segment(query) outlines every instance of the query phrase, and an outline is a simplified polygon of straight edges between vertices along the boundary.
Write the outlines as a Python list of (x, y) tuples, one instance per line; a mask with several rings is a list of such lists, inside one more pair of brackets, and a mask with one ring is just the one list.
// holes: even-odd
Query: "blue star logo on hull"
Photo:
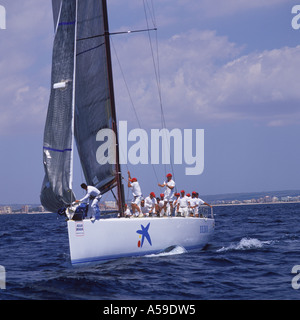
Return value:
[(136, 233), (140, 234), (141, 241), (138, 242), (138, 247), (141, 247), (142, 248), (144, 243), (145, 237), (151, 246), (152, 246), (152, 244), (150, 236), (148, 231), (150, 226), (150, 221), (146, 227), (145, 228), (142, 224), (141, 226), (141, 230), (137, 230)]

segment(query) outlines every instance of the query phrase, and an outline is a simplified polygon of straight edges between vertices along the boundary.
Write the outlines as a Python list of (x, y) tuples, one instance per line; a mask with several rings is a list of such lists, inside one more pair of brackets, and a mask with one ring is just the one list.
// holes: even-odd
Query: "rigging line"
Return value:
[[(162, 101), (161, 87), (160, 82), (159, 63), (156, 64), (151, 36), (149, 32), (148, 31), (148, 36), (150, 48), (152, 56), (153, 66), (154, 64), (154, 70), (156, 81), (158, 92), (160, 104), (161, 114), (162, 127), (166, 127), (166, 124), (163, 110)], [(147, 11), (145, 0), (143, 0), (144, 10), (144, 12), (146, 20), (147, 27), (149, 30), (149, 25)], [(159, 61), (158, 56), (158, 44), (157, 40), (156, 41), (157, 55), (157, 61)], [(157, 35), (156, 33), (156, 40), (157, 39)]]
[[(114, 35), (124, 34), (135, 33), (154, 31), (158, 30), (156, 29), (158, 28), (150, 28), (150, 29), (132, 30), (116, 32), (112, 32), (108, 33), (109, 36)], [(100, 37), (103, 37), (107, 34), (99, 34), (101, 35), (96, 35), (88, 37), (77, 39), (77, 41), (80, 41), (92, 39)]]
[[(160, 103), (161, 117), (162, 128), (166, 128), (166, 122), (164, 114), (162, 99), (161, 89), (160, 74), (159, 58), (158, 47), (158, 43), (157, 32), (156, 35), (156, 46), (157, 64), (155, 60), (153, 46), (151, 36), (149, 31), (148, 35), (152, 58), (156, 80), (159, 98)], [(149, 29), (149, 25), (147, 11), (146, 4), (145, 0), (143, 0), (145, 17), (146, 19), (147, 28)], [(171, 169), (174, 176), (175, 177), (173, 164), (171, 160)], [(168, 146), (169, 152), (170, 154), (170, 145), (168, 141)], [(152, 1), (152, 10), (154, 13), (154, 8), (153, 3)], [(166, 174), (166, 165), (164, 165), (165, 171)], [(149, 11), (151, 12), (151, 11), (148, 6)]]
[(151, 0), (151, 9), (148, 2), (146, 0), (147, 8), (148, 6), (148, 11), (149, 13), (154, 27), (156, 28), (156, 21), (155, 12), (154, 8), (153, 1)]
[[(148, 35), (150, 46), (154, 68), (157, 86), (160, 104), (161, 116), (161, 120), (162, 128), (166, 128), (166, 122), (163, 107), (161, 88), (161, 84), (160, 67), (159, 60), (158, 41), (158, 37), (157, 32), (155, 33), (156, 47), (156, 55), (157, 65), (155, 61), (155, 60), (153, 47), (150, 32), (148, 32)], [(149, 25), (147, 11), (146, 5), (148, 8), (148, 10), (152, 19), (152, 22), (156, 28), (155, 14), (154, 5), (153, 6), (153, 1), (151, 0), (151, 9), (148, 4), (147, 0), (143, 0), (145, 17), (146, 19), (147, 28), (149, 29)], [(172, 159), (170, 159), (171, 170), (174, 178), (175, 180), (175, 172), (173, 164)], [(171, 156), (171, 148), (170, 143), (168, 139), (166, 139), (167, 141), (169, 153)], [(165, 170), (165, 175), (166, 173), (166, 163), (164, 166)]]
[[(117, 60), (122, 76), (127, 92), (133, 109), (136, 119), (140, 129), (142, 129), (142, 126), (137, 113), (130, 91), (127, 83), (126, 80), (121, 64), (118, 56), (112, 39), (111, 38), (111, 43)], [(159, 184), (157, 174), (153, 164), (151, 163), (152, 168), (157, 181)], [(148, 156), (150, 160), (151, 158), (149, 148), (148, 149)], [(124, 153), (124, 150), (123, 151)], [(127, 167), (128, 169), (128, 166)]]

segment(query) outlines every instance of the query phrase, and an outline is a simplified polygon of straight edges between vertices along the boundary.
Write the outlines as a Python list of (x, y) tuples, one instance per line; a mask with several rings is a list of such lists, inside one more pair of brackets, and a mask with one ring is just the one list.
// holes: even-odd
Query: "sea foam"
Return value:
[(223, 252), (235, 250), (244, 250), (259, 249), (266, 245), (269, 245), (273, 243), (273, 241), (261, 241), (255, 238), (243, 238), (236, 244), (232, 244), (227, 247), (223, 247), (217, 250), (217, 252)]

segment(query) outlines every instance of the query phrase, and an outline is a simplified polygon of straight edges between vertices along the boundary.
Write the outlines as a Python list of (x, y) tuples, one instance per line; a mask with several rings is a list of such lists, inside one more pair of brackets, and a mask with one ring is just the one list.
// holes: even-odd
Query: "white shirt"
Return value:
[(166, 181), (164, 182), (165, 186), (166, 190), (165, 188), (164, 194), (166, 198), (167, 197), (172, 193), (174, 192), (174, 188), (172, 189), (168, 188), (171, 187), (175, 187), (175, 182), (171, 179), (170, 181)]
[(87, 192), (85, 196), (79, 201), (82, 202), (83, 202), (89, 199), (90, 196), (96, 198), (94, 197), (99, 197), (101, 194), (99, 190), (95, 187), (91, 186), (87, 186)]
[(206, 202), (204, 201), (203, 200), (199, 198), (194, 198), (196, 199), (196, 203), (198, 206), (203, 204)]
[(149, 196), (145, 198), (145, 209), (146, 207), (148, 211), (152, 210), (152, 209), (156, 207), (154, 206), (158, 203), (157, 202), (156, 198), (152, 198), (151, 200), (150, 196)]
[(197, 205), (197, 199), (195, 198), (191, 198), (189, 199), (190, 207), (193, 207)]
[(161, 200), (161, 198), (158, 204), (160, 205), (158, 206), (162, 208), (163, 206), (164, 208), (164, 200)]
[(177, 203), (179, 203), (179, 207), (188, 207), (188, 203), (189, 197), (185, 196), (180, 198), (179, 198)]
[(132, 193), (134, 197), (137, 197), (138, 195), (138, 197), (142, 195), (141, 189), (139, 184), (136, 180), (135, 182), (131, 182)]

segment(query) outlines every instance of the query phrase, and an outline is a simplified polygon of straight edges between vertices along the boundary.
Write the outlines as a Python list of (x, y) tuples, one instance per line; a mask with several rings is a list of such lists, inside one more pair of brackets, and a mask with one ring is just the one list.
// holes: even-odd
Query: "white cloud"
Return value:
[[(159, 44), (162, 97), (168, 124), (172, 126), (177, 126), (200, 122), (231, 121), (247, 119), (273, 126), (284, 125), (300, 122), (300, 115), (298, 105), (300, 94), (298, 86), (298, 71), (300, 67), (300, 46), (293, 48), (285, 47), (279, 49), (252, 53), (248, 55), (242, 55), (242, 49), (229, 41), (226, 37), (217, 36), (214, 31), (201, 31), (193, 30), (186, 33), (175, 35), (170, 39)], [(124, 60), (122, 64), (127, 66), (124, 72), (139, 115), (148, 125), (160, 125), (159, 104), (157, 92), (151, 57), (147, 51), (147, 41), (144, 36), (132, 38), (115, 46), (120, 50), (119, 56)], [(116, 73), (117, 87), (117, 101), (120, 106), (121, 117), (128, 117), (128, 113), (123, 112), (125, 105), (130, 109), (119, 75)]]
[[(271, 126), (288, 124), (299, 121), (296, 105), (299, 98), (299, 91), (297, 87), (297, 71), (300, 67), (299, 48), (282, 48), (275, 50), (251, 53), (243, 56), (243, 48), (232, 42), (225, 36), (218, 36), (215, 31), (194, 29), (165, 39), (159, 43), (159, 61), (161, 76), (162, 99), (168, 124), (172, 126), (184, 125), (192, 121), (232, 121), (248, 118)], [(0, 38), (2, 51), (0, 59), (0, 134), (11, 132), (42, 132), (48, 105), (53, 27), (51, 1), (29, 0), (23, 2), (19, 1), (8, 1), (4, 4), (7, 11), (7, 30), (0, 32)], [(149, 49), (147, 34), (113, 38), (138, 112), (143, 121), (154, 127), (160, 123), (160, 110), (152, 59)], [(244, 1), (205, 0), (200, 2), (192, 0), (166, 0), (155, 3), (157, 15), (162, 22), (169, 23), (178, 22), (178, 18), (170, 12), (182, 10), (186, 16), (188, 11), (195, 13), (193, 20), (197, 14), (228, 14), (255, 7), (270, 6), (282, 3), (287, 0)], [(120, 74), (115, 71), (116, 93), (120, 119), (128, 119), (128, 112), (123, 110), (131, 109)], [(119, 0), (114, 0), (110, 5), (115, 9)], [(130, 9), (134, 9), (134, 0), (130, 5)]]
[[(285, 124), (289, 122), (294, 122), (298, 123), (300, 120), (300, 114), (298, 110), (297, 102), (300, 98), (300, 92), (298, 89), (297, 70), (300, 66), (300, 46), (293, 48), (284, 48), (256, 53), (241, 57), (230, 62), (222, 67), (213, 75), (208, 86), (206, 95), (214, 110), (218, 113), (220, 118), (226, 117), (226, 113), (232, 113), (232, 119), (245, 119), (249, 118), (258, 121), (263, 121), (274, 125)], [(214, 99), (213, 91), (218, 93)], [(283, 119), (278, 121), (278, 117)]]

